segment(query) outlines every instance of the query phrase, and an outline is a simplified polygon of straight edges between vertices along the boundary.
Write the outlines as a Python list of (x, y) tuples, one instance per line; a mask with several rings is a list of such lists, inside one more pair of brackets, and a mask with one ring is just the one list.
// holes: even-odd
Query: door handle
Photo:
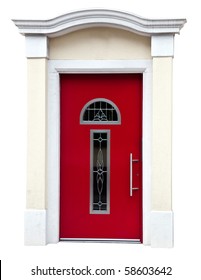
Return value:
[(139, 159), (133, 159), (132, 154), (131, 152), (130, 155), (130, 196), (134, 195), (133, 194), (133, 191), (136, 190), (140, 189), (138, 188), (134, 188), (133, 185), (133, 162), (135, 163), (139, 162)]

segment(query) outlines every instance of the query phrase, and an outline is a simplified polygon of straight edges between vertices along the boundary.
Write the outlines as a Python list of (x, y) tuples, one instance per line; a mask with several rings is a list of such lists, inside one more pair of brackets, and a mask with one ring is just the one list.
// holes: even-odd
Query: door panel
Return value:
[[(142, 239), (142, 74), (62, 74), (60, 77), (61, 99), (61, 113), (60, 182), (60, 238), (84, 238), (97, 239), (101, 238), (114, 239)], [(80, 121), (80, 115), (85, 105), (94, 99), (108, 100), (112, 102), (118, 109), (121, 115), (121, 123), (104, 122), (86, 123)], [(91, 187), (93, 183), (92, 174), (94, 166), (99, 169), (94, 169), (96, 173), (94, 181), (98, 182), (98, 187), (100, 192), (102, 177), (102, 164), (104, 167), (107, 160), (108, 170), (108, 175), (103, 181), (107, 180), (109, 191), (107, 196), (109, 205), (108, 211), (92, 211), (92, 192)], [(139, 159), (138, 163), (133, 162), (133, 187), (140, 189), (133, 191), (133, 196), (130, 196), (130, 153), (132, 153), (134, 158)], [(93, 141), (92, 137), (97, 138), (97, 132), (107, 138), (107, 145), (102, 143), (101, 148)], [(93, 153), (95, 153), (95, 159), (92, 159)], [(98, 151), (100, 161), (97, 160), (98, 156)], [(107, 146), (107, 156), (105, 150)]]

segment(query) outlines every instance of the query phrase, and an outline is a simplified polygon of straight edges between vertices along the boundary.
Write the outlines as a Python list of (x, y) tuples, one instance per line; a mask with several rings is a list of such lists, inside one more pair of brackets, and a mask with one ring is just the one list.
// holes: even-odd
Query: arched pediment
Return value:
[(91, 9), (89, 10), (84, 10), (72, 12), (49, 20), (13, 20), (15, 24), (19, 29), (19, 32), (24, 35), (44, 35), (48, 37), (57, 37), (68, 33), (74, 31), (90, 27), (110, 27), (127, 30), (132, 32), (146, 36), (150, 36), (160, 34), (178, 34), (186, 21), (185, 19), (151, 19), (145, 18), (129, 13), (120, 11), (103, 9)]

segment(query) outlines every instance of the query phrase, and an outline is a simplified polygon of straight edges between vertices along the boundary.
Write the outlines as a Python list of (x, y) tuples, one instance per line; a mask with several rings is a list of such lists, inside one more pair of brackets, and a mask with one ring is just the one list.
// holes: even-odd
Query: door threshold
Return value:
[(97, 238), (99, 239), (95, 238), (60, 238), (60, 241), (65, 242), (65, 241), (70, 242), (87, 242), (104, 243), (128, 243), (141, 244), (141, 243), (140, 239), (113, 239)]

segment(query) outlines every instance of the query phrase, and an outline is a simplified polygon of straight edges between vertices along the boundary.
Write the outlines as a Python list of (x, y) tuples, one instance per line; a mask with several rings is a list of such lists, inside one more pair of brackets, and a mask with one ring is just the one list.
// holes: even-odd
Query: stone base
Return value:
[(27, 209), (26, 211), (25, 209), (25, 233), (24, 237), (25, 245), (37, 245), (41, 246), (42, 245), (46, 245), (46, 210)]
[(151, 247), (160, 248), (169, 248), (173, 247), (173, 212), (171, 211), (152, 211), (151, 214)]

